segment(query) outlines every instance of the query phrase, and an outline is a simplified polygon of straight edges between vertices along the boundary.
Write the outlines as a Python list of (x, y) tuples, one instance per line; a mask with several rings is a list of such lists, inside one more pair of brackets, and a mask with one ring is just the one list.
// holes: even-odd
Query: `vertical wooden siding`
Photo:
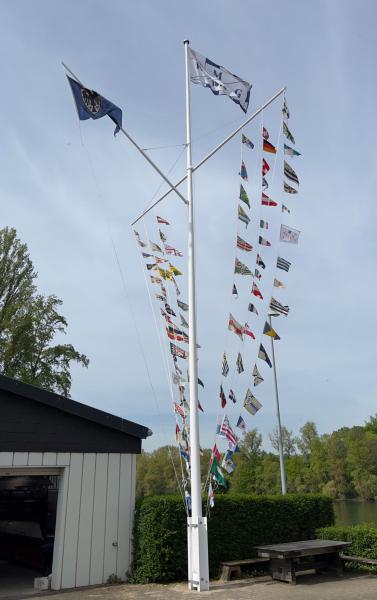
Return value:
[(0, 467), (61, 467), (57, 512), (54, 552), (52, 584), (52, 589), (60, 589), (105, 583), (110, 575), (115, 574), (124, 581), (130, 566), (132, 555), (132, 525), (135, 497), (135, 474), (136, 456), (131, 454), (79, 453), (23, 453), (0, 452)]

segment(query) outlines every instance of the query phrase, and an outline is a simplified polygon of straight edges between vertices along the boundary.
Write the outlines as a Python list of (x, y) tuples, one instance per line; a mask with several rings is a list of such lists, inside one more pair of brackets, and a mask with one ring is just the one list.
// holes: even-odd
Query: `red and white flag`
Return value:
[(182, 407), (176, 402), (174, 402), (173, 405), (174, 412), (178, 414), (183, 418), (185, 417), (185, 413)]
[(230, 313), (229, 317), (228, 328), (229, 330), (234, 332), (242, 341), (243, 339), (243, 327), (240, 323), (236, 321), (234, 317)]
[(269, 135), (268, 131), (264, 126), (263, 128), (263, 138), (264, 140), (268, 140), (269, 139)]
[(210, 463), (211, 464), (213, 460), (213, 458), (217, 458), (216, 459), (219, 463), (221, 459), (221, 455), (216, 445), (217, 444), (215, 444), (212, 450), (211, 456)]
[(274, 201), (270, 199), (267, 195), (262, 192), (262, 199), (261, 201), (262, 205), (269, 206), (275, 206), (279, 205)]
[(166, 254), (168, 254), (180, 257), (184, 256), (179, 251), (172, 247), (168, 245), (165, 245), (165, 250)]
[(255, 283), (253, 283), (251, 293), (257, 297), (259, 297), (262, 301), (263, 299), (263, 297), (258, 287)]
[(262, 176), (264, 177), (266, 174), (270, 169), (270, 167), (266, 160), (263, 157), (262, 166)]
[(255, 339), (255, 335), (253, 333), (250, 329), (248, 324), (246, 322), (243, 329), (244, 336), (245, 334), (253, 339)]
[(221, 425), (220, 432), (220, 434), (224, 435), (232, 444), (237, 445), (237, 438), (234, 433), (230, 425), (228, 417), (225, 415)]
[(169, 225), (171, 224), (165, 219), (159, 216), (156, 216), (158, 224), (162, 224)]

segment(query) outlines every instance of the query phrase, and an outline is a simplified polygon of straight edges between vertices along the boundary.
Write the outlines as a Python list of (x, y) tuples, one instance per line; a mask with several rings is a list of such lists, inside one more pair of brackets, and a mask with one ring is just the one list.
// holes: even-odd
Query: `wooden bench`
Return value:
[(312, 570), (331, 570), (341, 577), (342, 573), (342, 562), (339, 555), (340, 551), (345, 549), (351, 544), (348, 542), (316, 539), (257, 547), (259, 557), (270, 559), (270, 573), (273, 579), (288, 582), (292, 584), (296, 584), (296, 573)]
[(260, 566), (269, 564), (269, 558), (262, 558), (258, 558), (246, 559), (235, 561), (224, 561), (220, 563), (220, 581), (229, 581), (233, 573), (237, 577), (242, 577), (241, 567), (250, 566)]
[(353, 556), (342, 554), (340, 559), (344, 562), (351, 562), (363, 564), (372, 566), (376, 566), (377, 564), (377, 560), (375, 559), (369, 559), (369, 558)]

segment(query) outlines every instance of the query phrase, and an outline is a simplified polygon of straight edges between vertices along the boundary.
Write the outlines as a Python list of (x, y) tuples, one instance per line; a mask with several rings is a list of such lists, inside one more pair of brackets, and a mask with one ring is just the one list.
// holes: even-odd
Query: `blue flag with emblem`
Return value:
[(111, 102), (93, 90), (84, 87), (74, 79), (67, 75), (68, 80), (70, 85), (75, 102), (79, 120), (86, 120), (90, 118), (97, 119), (107, 115), (116, 125), (114, 135), (117, 134), (122, 126), (122, 110)]

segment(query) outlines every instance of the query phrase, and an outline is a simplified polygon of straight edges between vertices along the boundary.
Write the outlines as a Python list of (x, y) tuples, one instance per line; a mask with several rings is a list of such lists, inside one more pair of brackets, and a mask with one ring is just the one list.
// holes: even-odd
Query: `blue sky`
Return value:
[[(160, 184), (159, 178), (121, 135), (114, 139), (110, 120), (78, 123), (60, 62), (65, 61), (88, 86), (97, 90), (123, 109), (123, 124), (143, 147), (182, 144), (185, 140), (183, 39), (189, 38), (194, 48), (253, 84), (249, 113), (285, 84), (296, 146), (303, 156), (291, 163), (300, 176), (300, 195), (291, 201), (289, 223), (302, 231), (299, 247), (284, 249), (284, 256), (293, 263), (289, 274), (278, 272), (288, 289), (276, 292), (276, 297), (291, 307), (289, 318), (279, 317), (275, 325), (282, 339), (276, 347), (283, 424), (295, 431), (307, 420), (315, 420), (321, 432), (361, 423), (376, 411), (376, 255), (376, 126), (375, 27), (377, 8), (373, 0), (360, 3), (337, 0), (303, 2), (298, 0), (189, 2), (155, 1), (122, 2), (24, 1), (1, 3), (0, 36), (2, 63), (0, 191), (1, 195), (1, 226), (12, 225), (27, 244), (39, 275), (40, 291), (61, 296), (69, 327), (67, 339), (92, 360), (89, 369), (73, 368), (72, 398), (145, 424), (155, 432), (145, 445), (146, 450), (173, 440), (174, 423), (166, 374), (142, 270), (130, 223), (150, 201)], [(197, 235), (198, 325), (201, 346), (199, 372), (206, 385), (200, 399), (206, 411), (201, 418), (202, 446), (211, 445), (218, 410), (221, 355), (225, 348), (231, 357), (238, 349), (226, 329), (230, 309), (237, 318), (250, 300), (245, 282), (237, 305), (230, 295), (234, 257), (240, 145), (238, 137), (199, 171), (195, 181)], [(243, 120), (243, 114), (235, 104), (195, 85), (192, 89), (194, 163)], [(272, 373), (261, 365), (266, 382), (255, 391), (264, 408), (255, 417), (247, 416), (247, 425), (268, 433), (275, 425)], [(186, 213), (181, 201), (171, 195), (157, 213), (170, 219), (169, 242), (186, 251)], [(239, 404), (249, 382), (257, 344), (242, 350), (247, 370), (236, 383)], [(168, 172), (183, 148), (151, 151), (151, 157)], [(277, 139), (280, 120), (278, 104), (262, 117), (274, 143)], [(250, 176), (249, 191), (253, 197), (258, 154), (245, 155)], [(153, 215), (138, 228), (142, 237), (158, 238)], [(185, 163), (182, 155), (170, 175), (175, 179), (184, 173)], [(246, 133), (255, 139), (262, 124), (259, 119)], [(273, 186), (275, 197), (281, 183), (277, 162)], [(265, 293), (269, 294), (272, 269), (266, 271)], [(280, 247), (264, 253), (270, 265)], [(233, 420), (237, 415), (238, 404), (229, 414)], [(186, 272), (184, 260), (175, 262)]]

